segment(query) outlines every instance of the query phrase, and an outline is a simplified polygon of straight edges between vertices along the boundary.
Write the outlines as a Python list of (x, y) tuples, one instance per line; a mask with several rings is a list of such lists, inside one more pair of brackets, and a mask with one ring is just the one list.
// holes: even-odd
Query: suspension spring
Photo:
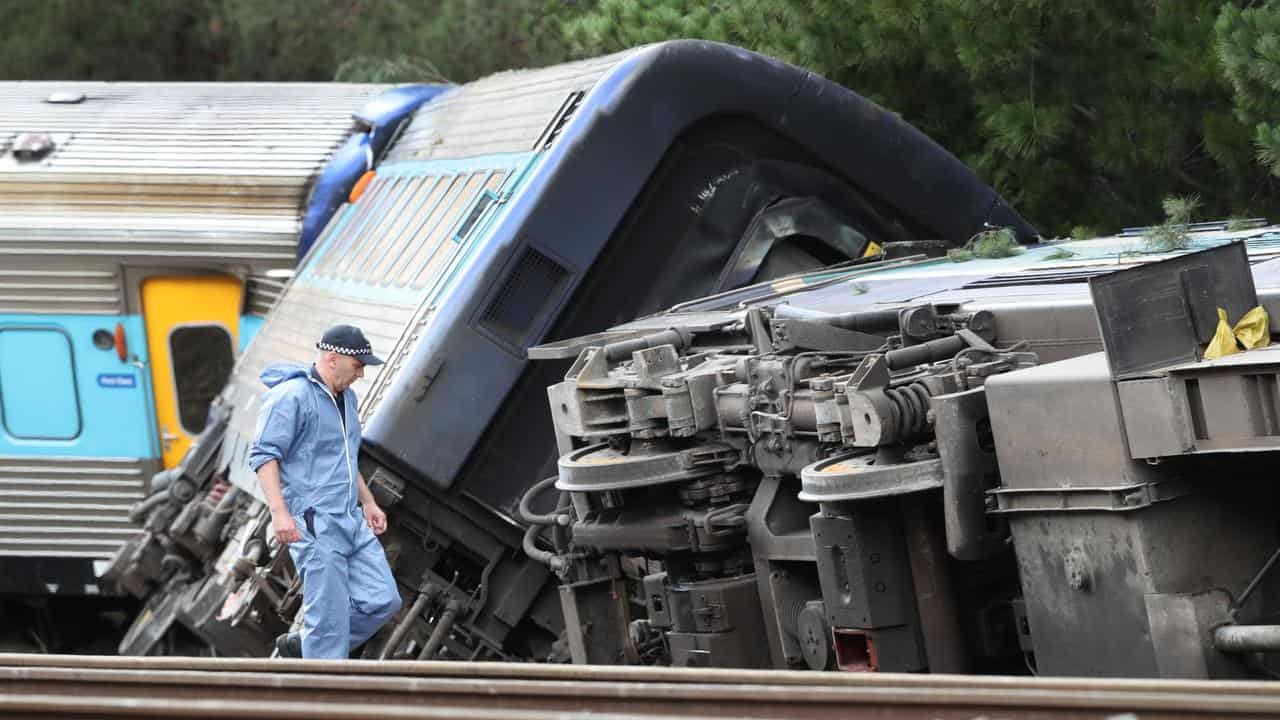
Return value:
[(894, 425), (897, 429), (898, 440), (904, 440), (924, 433), (930, 425), (928, 416), (930, 393), (924, 383), (915, 382), (893, 388), (887, 388), (884, 392), (891, 402)]

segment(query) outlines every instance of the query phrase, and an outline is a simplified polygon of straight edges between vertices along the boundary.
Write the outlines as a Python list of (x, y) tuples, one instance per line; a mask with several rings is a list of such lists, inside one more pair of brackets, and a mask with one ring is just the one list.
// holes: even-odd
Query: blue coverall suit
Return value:
[(357, 455), (361, 439), (356, 396), (350, 388), (343, 392), (344, 414), (340, 414), (338, 401), (310, 367), (292, 363), (270, 365), (260, 376), (269, 389), (263, 396), (248, 462), (254, 471), (272, 459), (279, 462), (282, 495), (302, 539), (288, 546), (304, 587), (302, 657), (347, 659), (350, 650), (367, 640), (401, 608), (401, 600), (383, 549), (357, 505)]

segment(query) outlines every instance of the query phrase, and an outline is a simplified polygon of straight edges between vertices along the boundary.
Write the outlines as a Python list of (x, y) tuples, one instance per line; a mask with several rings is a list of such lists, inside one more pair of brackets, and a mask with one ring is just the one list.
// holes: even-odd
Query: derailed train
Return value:
[[(1036, 233), (956, 159), (890, 113), (820, 78), (758, 55), (708, 42), (672, 42), (545, 70), (507, 73), (446, 91), (420, 108), (390, 147), (372, 184), (334, 215), (215, 405), (212, 423), (147, 509), (144, 532), (116, 554), (110, 576), (148, 602), (120, 649), (145, 654), (177, 623), (222, 654), (263, 655), (299, 609), (300, 588), (287, 557), (268, 537), (269, 517), (244, 460), (267, 362), (307, 359), (326, 324), (360, 323), (390, 362), (357, 386), (365, 435), (360, 468), (392, 520), (383, 541), (405, 601), (403, 612), (361, 650), (363, 656), (929, 671), (1022, 669), (1058, 674), (1225, 676), (1267, 670), (1251, 653), (1268, 643), (1269, 592), (1268, 557), (1278, 538), (1257, 472), (1266, 455), (1222, 452), (1264, 448), (1275, 428), (1274, 383), (1258, 350), (1226, 369), (1184, 362), (1108, 365), (1086, 280), (1150, 260), (1137, 237), (1074, 243), (1069, 252), (1031, 245), (1015, 257), (954, 264), (930, 256), (995, 226), (1028, 243)], [(1199, 343), (1206, 305), (1249, 284), (1240, 244), (1193, 258), (1156, 296), (1175, 299)], [(1134, 318), (1120, 312), (1110, 349), (1159, 346)], [(1239, 236), (1263, 259), (1280, 230), (1197, 234), (1205, 248)], [(1228, 462), (1233, 477), (1210, 484), (1195, 477)], [(1236, 318), (1254, 299), (1239, 291), (1225, 302)]]

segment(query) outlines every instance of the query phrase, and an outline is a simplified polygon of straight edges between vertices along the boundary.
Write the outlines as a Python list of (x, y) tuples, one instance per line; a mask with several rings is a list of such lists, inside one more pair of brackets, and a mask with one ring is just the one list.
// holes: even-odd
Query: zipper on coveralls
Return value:
[(350, 512), (353, 503), (351, 493), (354, 482), (354, 477), (351, 471), (350, 457), (349, 452), (349, 439), (346, 431), (345, 420), (342, 416), (342, 411), (336, 403), (336, 399), (326, 386), (316, 380), (308, 374), (308, 379), (320, 387), (325, 394), (330, 399), (335, 411), (339, 417), (339, 423), (341, 434), (343, 439), (344, 455), (346, 463), (346, 468), (348, 472), (348, 501), (344, 512)]

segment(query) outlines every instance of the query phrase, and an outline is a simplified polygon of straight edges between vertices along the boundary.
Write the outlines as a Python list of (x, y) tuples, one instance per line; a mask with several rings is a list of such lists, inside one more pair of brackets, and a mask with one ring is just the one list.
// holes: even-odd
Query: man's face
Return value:
[(334, 352), (329, 352), (332, 371), (332, 379), (337, 392), (343, 392), (357, 380), (363, 377), (365, 364), (353, 357)]

